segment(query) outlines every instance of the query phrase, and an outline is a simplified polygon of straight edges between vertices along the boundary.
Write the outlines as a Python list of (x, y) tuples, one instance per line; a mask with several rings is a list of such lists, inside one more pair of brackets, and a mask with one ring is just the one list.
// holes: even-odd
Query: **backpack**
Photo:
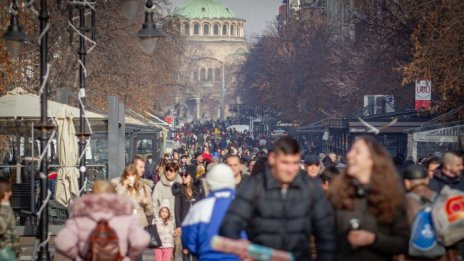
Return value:
[(452, 189), (448, 186), (444, 186), (440, 193), (440, 194), (433, 207), (433, 217), (434, 225), (436, 229), (439, 241), (445, 246), (451, 246), (464, 239), (464, 194), (462, 190)]
[(89, 237), (89, 248), (85, 260), (88, 261), (120, 261), (124, 259), (120, 252), (119, 246), (119, 242), (118, 237), (114, 229), (110, 227), (107, 220), (99, 220), (95, 228), (91, 233)]
[(419, 258), (428, 258), (426, 259), (436, 258), (440, 257), (444, 255), (446, 251), (444, 247), (438, 242), (437, 235), (434, 225), (432, 215), (432, 206), (433, 202), (428, 199), (417, 194), (413, 192), (407, 194), (420, 202), (422, 206), (420, 210), (417, 212), (412, 225), (411, 233), (409, 243), (409, 249), (408, 253), (410, 257)]

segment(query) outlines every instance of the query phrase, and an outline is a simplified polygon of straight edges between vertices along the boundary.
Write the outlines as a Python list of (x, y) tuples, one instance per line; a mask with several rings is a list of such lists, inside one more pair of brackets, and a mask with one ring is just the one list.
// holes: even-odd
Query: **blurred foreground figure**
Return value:
[[(306, 174), (302, 173), (299, 165), (301, 157), (298, 142), (294, 139), (286, 136), (277, 141), (273, 150), (269, 157), (269, 167), (266, 167), (263, 173), (254, 175), (247, 179), (238, 191), (236, 196), (223, 222), (220, 234), (231, 239), (239, 239), (241, 230), (246, 230), (250, 241), (255, 244), (292, 253), (297, 260), (311, 260), (310, 243), (309, 237), (313, 234), (316, 240), (317, 260), (336, 261), (335, 226), (331, 207), (325, 196), (321, 187), (314, 182), (310, 181)], [(243, 254), (242, 259), (248, 258), (247, 254)]]
[(149, 234), (140, 226), (137, 216), (133, 214), (133, 206), (129, 200), (122, 196), (116, 195), (112, 184), (105, 181), (97, 181), (94, 183), (93, 194), (84, 195), (73, 203), (72, 208), (73, 217), (67, 221), (65, 226), (57, 235), (55, 239), (55, 244), (58, 251), (62, 254), (74, 260), (133, 260), (145, 250), (149, 242), (150, 238)]
[(374, 261), (391, 261), (394, 255), (408, 253), (409, 229), (404, 206), (405, 194), (397, 175), (393, 162), (389, 154), (373, 137), (358, 137), (347, 155), (348, 163), (346, 173), (337, 176), (330, 188), (329, 197), (334, 207), (335, 212), (340, 255), (338, 260), (343, 261), (365, 260)]
[(16, 231), (16, 220), (12, 209), (10, 205), (10, 199), (12, 195), (12, 190), (11, 185), (8, 179), (4, 178), (0, 178), (0, 260), (16, 260), (17, 257), (19, 257), (20, 251), (19, 238)]
[(212, 249), (211, 245), (211, 241), (214, 236), (218, 235), (219, 229), (223, 219), (235, 195), (235, 179), (232, 171), (226, 164), (218, 164), (207, 174), (206, 181), (211, 190), (211, 192), (208, 197), (200, 201), (191, 207), (185, 219), (182, 224), (182, 238), (183, 246), (188, 249), (189, 253), (196, 257), (201, 261), (213, 260), (230, 261), (239, 261), (239, 257), (233, 255), (218, 252)]

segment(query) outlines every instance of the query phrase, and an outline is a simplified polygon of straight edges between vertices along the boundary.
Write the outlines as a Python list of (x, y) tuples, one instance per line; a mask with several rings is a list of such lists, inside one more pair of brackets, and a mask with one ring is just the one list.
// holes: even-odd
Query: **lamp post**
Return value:
[(164, 34), (157, 30), (156, 25), (153, 18), (153, 0), (147, 0), (145, 4), (146, 11), (145, 12), (145, 20), (143, 26), (142, 24), (142, 29), (138, 30), (137, 36), (140, 40), (140, 44), (144, 52), (148, 54), (152, 54), (160, 38), (164, 37)]
[[(96, 23), (95, 19), (96, 15), (94, 9), (91, 10), (91, 28), (86, 27), (85, 11), (87, 10), (88, 6), (72, 2), (69, 2), (69, 20), (71, 23), (74, 15), (74, 8), (78, 8), (79, 24), (79, 47), (77, 52), (79, 59), (79, 93), (80, 105), (79, 103), (80, 112), (79, 125), (80, 123), (79, 133), (77, 133), (80, 159), (79, 160), (79, 187), (85, 186), (86, 170), (86, 152), (85, 154), (87, 139), (92, 135), (86, 131), (85, 109), (86, 89), (86, 57), (87, 53), (86, 46), (86, 40), (84, 36), (87, 32), (91, 32), (91, 39), (95, 41), (96, 35)], [(90, 5), (95, 6), (95, 0), (89, 2)], [(71, 33), (71, 43), (72, 41), (72, 30)]]
[(18, 8), (16, 0), (13, 0), (10, 10), (11, 16), (10, 20), (10, 24), (6, 33), (2, 36), (5, 41), (8, 52), (12, 57), (18, 57), (21, 52), (21, 50), (26, 40), (26, 36), (24, 32), (22, 32), (19, 24), (18, 17)]
[[(47, 133), (55, 127), (48, 123), (47, 107), (48, 103), (48, 78), (46, 80), (48, 56), (48, 30), (47, 28), (49, 17), (47, 5), (47, 0), (41, 0), (40, 6), (41, 8), (39, 15), (40, 27), (40, 35), (43, 35), (40, 39), (40, 71), (41, 75), (40, 82), (43, 89), (40, 95), (40, 124), (36, 127), (41, 133), (40, 138), (42, 151), (46, 150), (49, 137)], [(38, 254), (38, 260), (45, 261), (50, 261), (50, 254), (47, 241), (48, 237), (48, 202), (41, 211), (38, 233), (37, 237), (42, 244), (40, 244), (40, 248)], [(48, 153), (45, 153), (41, 161), (40, 170), (40, 202), (44, 205), (48, 192)]]

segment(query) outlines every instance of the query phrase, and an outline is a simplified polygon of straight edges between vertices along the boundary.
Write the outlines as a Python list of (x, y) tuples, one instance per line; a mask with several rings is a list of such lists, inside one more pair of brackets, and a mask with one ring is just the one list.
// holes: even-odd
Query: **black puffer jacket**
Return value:
[(175, 197), (175, 209), (174, 213), (176, 222), (176, 228), (181, 227), (183, 220), (187, 214), (191, 206), (205, 197), (205, 195), (202, 184), (201, 179), (194, 182), (192, 189), (193, 193), (192, 198), (189, 198), (184, 189), (182, 184), (178, 183), (173, 184), (172, 188), (172, 192)]
[(309, 238), (312, 233), (315, 237), (317, 244), (318, 260), (324, 260), (331, 261), (336, 260), (336, 250), (335, 227), (332, 209), (321, 188), (308, 180), (305, 174), (299, 174), (291, 184), (285, 195), (282, 191), (281, 185), (271, 174), (268, 168), (264, 172), (248, 178), (238, 191), (235, 199), (231, 205), (221, 227), (220, 234), (226, 237), (240, 239), (240, 231), (246, 230), (250, 241), (257, 244), (290, 252), (295, 256), (296, 260), (311, 260), (310, 245)]

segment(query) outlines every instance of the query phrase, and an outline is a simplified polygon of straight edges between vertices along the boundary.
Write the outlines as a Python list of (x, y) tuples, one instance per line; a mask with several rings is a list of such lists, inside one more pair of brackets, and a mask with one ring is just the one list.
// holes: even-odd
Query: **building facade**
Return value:
[(244, 26), (245, 20), (238, 17), (233, 11), (216, 0), (190, 0), (184, 5), (177, 8), (175, 12), (181, 34), (185, 36), (186, 57), (183, 65), (184, 89), (179, 92), (178, 102), (186, 105), (190, 116), (194, 119), (212, 119), (225, 118), (232, 115), (227, 108), (238, 101), (234, 94), (236, 78), (236, 68), (243, 62), (248, 50), (248, 45), (245, 38)]

